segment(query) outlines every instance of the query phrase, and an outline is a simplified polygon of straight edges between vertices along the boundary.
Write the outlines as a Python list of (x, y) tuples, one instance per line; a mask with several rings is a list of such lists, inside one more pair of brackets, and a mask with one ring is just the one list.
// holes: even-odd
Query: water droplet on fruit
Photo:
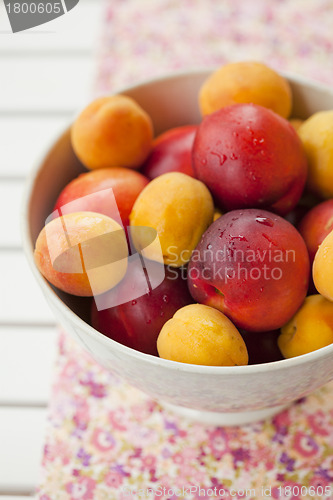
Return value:
[(244, 236), (238, 235), (240, 236), (232, 236), (231, 239), (232, 240), (236, 239), (240, 241), (246, 241), (246, 242), (248, 241), (246, 237)]
[(253, 145), (256, 146), (259, 144), (263, 144), (264, 142), (264, 138), (253, 138)]
[(137, 301), (136, 300), (132, 300), (132, 305), (136, 305), (137, 303)]
[(163, 317), (164, 316), (164, 312), (162, 311), (161, 310), (160, 316)]
[(211, 244), (208, 244), (206, 248), (209, 250), (213, 247), (212, 246)]
[(263, 150), (261, 150), (260, 153), (262, 156), (265, 156), (266, 154), (267, 153)]
[(255, 181), (257, 180), (257, 177), (254, 175), (252, 175), (252, 180)]
[(273, 227), (274, 225), (274, 224), (273, 220), (267, 217), (258, 217), (254, 220), (257, 222), (266, 226)]
[(219, 160), (221, 167), (224, 164), (227, 158), (226, 155), (225, 155), (221, 153), (215, 152), (211, 152), (211, 155), (217, 156)]
[(169, 302), (169, 298), (168, 295), (163, 295), (163, 300), (166, 304), (167, 303)]
[(264, 288), (262, 287), (260, 287), (260, 292), (263, 292)]
[(233, 153), (230, 155), (230, 159), (233, 160), (237, 160), (238, 158), (238, 156)]
[(232, 134), (234, 137), (238, 137), (239, 134), (235, 131), (234, 130)]
[(203, 159), (202, 161), (201, 159), (201, 165), (207, 165), (207, 160)]

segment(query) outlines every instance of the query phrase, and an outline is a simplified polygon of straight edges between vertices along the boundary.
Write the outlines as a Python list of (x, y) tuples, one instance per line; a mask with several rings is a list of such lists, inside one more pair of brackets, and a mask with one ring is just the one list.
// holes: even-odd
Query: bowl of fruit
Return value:
[(231, 63), (215, 71), (200, 71), (173, 75), (128, 88), (116, 95), (98, 98), (89, 104), (47, 150), (28, 180), (23, 207), (23, 242), (29, 264), (58, 322), (101, 364), (178, 414), (216, 425), (237, 425), (270, 417), (297, 400), (333, 379), (333, 110), (333, 90), (291, 75), (281, 75), (259, 62)]

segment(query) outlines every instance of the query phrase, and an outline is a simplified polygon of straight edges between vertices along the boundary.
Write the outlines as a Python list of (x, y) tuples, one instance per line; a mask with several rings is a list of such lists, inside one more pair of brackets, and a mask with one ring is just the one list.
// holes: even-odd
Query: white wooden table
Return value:
[(22, 190), (25, 179), (36, 159), (52, 139), (68, 122), (76, 111), (87, 103), (91, 94), (96, 62), (94, 56), (99, 39), (103, 2), (99, 0), (80, 0), (79, 4), (67, 14), (49, 23), (29, 31), (12, 34), (3, 4), (0, 0), (0, 247), (0, 500), (18, 500), (32, 495), (37, 484), (43, 445), (46, 413), (56, 349), (56, 335), (55, 320), (33, 278), (21, 249), (19, 218)]

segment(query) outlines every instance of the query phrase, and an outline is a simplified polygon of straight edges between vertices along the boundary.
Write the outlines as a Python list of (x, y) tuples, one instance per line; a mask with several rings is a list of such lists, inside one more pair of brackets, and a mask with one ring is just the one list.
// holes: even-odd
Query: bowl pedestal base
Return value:
[(193, 421), (215, 426), (238, 426), (256, 422), (268, 419), (279, 413), (288, 407), (288, 405), (283, 405), (251, 411), (237, 412), (222, 412), (204, 411), (192, 409), (163, 402), (159, 402), (162, 406), (171, 412), (177, 415)]

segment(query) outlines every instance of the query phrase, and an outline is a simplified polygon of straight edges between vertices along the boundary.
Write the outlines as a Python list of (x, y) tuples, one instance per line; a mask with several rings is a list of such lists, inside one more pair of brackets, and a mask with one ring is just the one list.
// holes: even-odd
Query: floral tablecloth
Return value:
[[(333, 499), (333, 382), (270, 420), (237, 428), (213, 427), (187, 421), (168, 412), (140, 391), (128, 385), (99, 366), (66, 335), (62, 333), (59, 340), (59, 351), (49, 415), (41, 483), (38, 498), (42, 500), (122, 500), (131, 498), (172, 499), (224, 498), (319, 499)], [(287, 496), (292, 489), (298, 494)]]
[[(104, 370), (77, 346), (65, 333), (61, 333), (50, 406), (40, 484), (37, 495), (39, 500), (120, 500), (130, 498), (194, 499), (209, 498), (333, 499), (333, 383), (327, 385), (269, 421), (236, 428), (216, 428), (186, 421), (169, 413), (145, 395)], [(333, 82), (333, 16), (331, 0), (171, 0), (111, 0), (106, 4), (105, 19), (97, 67), (96, 94), (116, 91), (123, 86), (173, 71), (216, 66), (231, 60), (262, 60), (278, 70), (287, 70), (328, 83)]]

